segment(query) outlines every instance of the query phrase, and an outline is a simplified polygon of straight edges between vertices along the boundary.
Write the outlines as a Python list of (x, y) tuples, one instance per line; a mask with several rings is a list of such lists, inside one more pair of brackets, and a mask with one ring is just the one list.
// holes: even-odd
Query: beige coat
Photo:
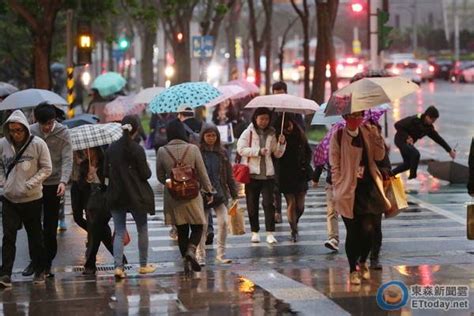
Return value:
[[(237, 152), (242, 156), (241, 163), (249, 166), (250, 174), (260, 174), (260, 162), (263, 157), (260, 154), (260, 138), (252, 122), (247, 129), (242, 134), (237, 143)], [(268, 150), (268, 154), (264, 157), (266, 165), (266, 176), (274, 176), (275, 172), (272, 160), (272, 153), (275, 158), (281, 158), (285, 152), (286, 144), (280, 144), (277, 139), (275, 132), (272, 132), (266, 139), (265, 149), (266, 147)], [(252, 138), (250, 141), (250, 134), (252, 134)]]
[[(362, 148), (358, 148), (351, 145), (352, 138), (347, 132), (347, 128), (343, 129), (340, 145), (338, 139), (337, 132), (333, 134), (330, 143), (330, 162), (331, 168), (335, 209), (339, 214), (347, 218), (354, 218), (353, 211), (357, 181), (357, 170), (362, 158)], [(375, 126), (363, 125), (359, 130), (362, 134), (367, 151), (369, 168), (370, 173), (373, 178), (376, 185), (383, 197), (386, 205), (386, 210), (390, 209), (391, 205), (384, 193), (382, 176), (375, 162), (383, 159), (385, 154), (384, 140)]]
[[(176, 200), (172, 198), (168, 190), (165, 187), (164, 194), (164, 204), (165, 224), (170, 225), (195, 224), (205, 224), (207, 221), (204, 214), (203, 201), (201, 195), (191, 200)], [(207, 192), (214, 192), (206, 170), (199, 148), (195, 145), (190, 144), (180, 140), (173, 140), (166, 145), (176, 159), (181, 159), (187, 146), (190, 146), (183, 163), (190, 165), (196, 170), (201, 186), (201, 190)], [(160, 148), (157, 154), (156, 167), (158, 180), (163, 184), (165, 184), (166, 179), (170, 177), (171, 170), (174, 166), (174, 162), (164, 148)]]

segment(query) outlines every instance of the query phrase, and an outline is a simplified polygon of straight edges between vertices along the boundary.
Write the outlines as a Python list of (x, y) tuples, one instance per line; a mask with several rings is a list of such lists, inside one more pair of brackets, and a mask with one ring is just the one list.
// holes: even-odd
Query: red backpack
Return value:
[(164, 148), (168, 154), (173, 160), (175, 166), (171, 169), (170, 178), (167, 182), (166, 186), (172, 197), (176, 200), (188, 200), (196, 198), (200, 192), (200, 184), (198, 180), (197, 174), (194, 168), (189, 165), (183, 163), (188, 151), (191, 146), (187, 146), (182, 156), (179, 160), (175, 158), (169, 149), (165, 146)]

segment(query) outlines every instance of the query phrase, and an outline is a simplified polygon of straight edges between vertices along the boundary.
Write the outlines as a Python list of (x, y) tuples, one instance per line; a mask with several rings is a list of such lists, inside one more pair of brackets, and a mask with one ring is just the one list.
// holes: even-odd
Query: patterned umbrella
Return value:
[(98, 76), (94, 81), (91, 88), (97, 89), (101, 97), (105, 97), (109, 96), (120, 91), (124, 88), (126, 84), (126, 80), (118, 73), (114, 72), (108, 72)]
[(121, 124), (117, 123), (108, 123), (104, 124), (84, 125), (70, 129), (69, 131), (71, 139), (73, 150), (81, 150), (110, 144), (120, 139), (123, 133), (122, 129)]
[(208, 83), (202, 82), (187, 82), (170, 87), (158, 95), (154, 97), (150, 104), (150, 110), (154, 113), (175, 113), (180, 105), (188, 105), (193, 108), (202, 106), (220, 96), (221, 94), (218, 90)]
[(4, 97), (9, 95), (19, 90), (18, 89), (18, 88), (8, 83), (2, 82), (0, 82), (0, 97)]
[(0, 110), (18, 109), (22, 108), (35, 107), (39, 104), (45, 102), (56, 105), (66, 105), (68, 104), (66, 100), (57, 94), (51, 91), (42, 89), (26, 89), (11, 94), (3, 100), (0, 104)]

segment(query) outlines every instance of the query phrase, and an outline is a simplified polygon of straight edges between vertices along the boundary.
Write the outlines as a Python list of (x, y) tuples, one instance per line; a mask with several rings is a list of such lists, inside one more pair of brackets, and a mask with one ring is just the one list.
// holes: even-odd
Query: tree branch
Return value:
[(22, 5), (15, 0), (7, 0), (11, 8), (15, 11), (22, 17), (23, 17), (30, 26), (33, 32), (38, 32), (40, 28), (38, 22), (32, 14)]

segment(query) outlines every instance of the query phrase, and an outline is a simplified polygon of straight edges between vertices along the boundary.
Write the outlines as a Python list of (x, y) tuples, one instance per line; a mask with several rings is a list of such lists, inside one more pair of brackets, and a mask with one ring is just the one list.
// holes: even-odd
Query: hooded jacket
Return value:
[(8, 200), (14, 203), (25, 203), (37, 200), (42, 198), (42, 184), (45, 179), (49, 177), (52, 171), (52, 165), (49, 151), (46, 143), (39, 137), (34, 137), (24, 152), (21, 158), (12, 170), (6, 180), (6, 175), (9, 163), (13, 161), (16, 154), (16, 150), (14, 146), (8, 130), (9, 123), (21, 123), (27, 130), (27, 138), (31, 135), (28, 122), (25, 116), (20, 110), (15, 110), (3, 125), (4, 138), (0, 139), (0, 182), (4, 187), (4, 197)]
[(67, 127), (58, 122), (55, 122), (55, 128), (47, 135), (42, 132), (38, 123), (36, 123), (30, 126), (30, 130), (32, 134), (43, 139), (46, 143), (50, 152), (52, 164), (52, 174), (44, 181), (43, 185), (57, 185), (61, 183), (67, 184), (71, 175), (73, 158), (71, 141)]

